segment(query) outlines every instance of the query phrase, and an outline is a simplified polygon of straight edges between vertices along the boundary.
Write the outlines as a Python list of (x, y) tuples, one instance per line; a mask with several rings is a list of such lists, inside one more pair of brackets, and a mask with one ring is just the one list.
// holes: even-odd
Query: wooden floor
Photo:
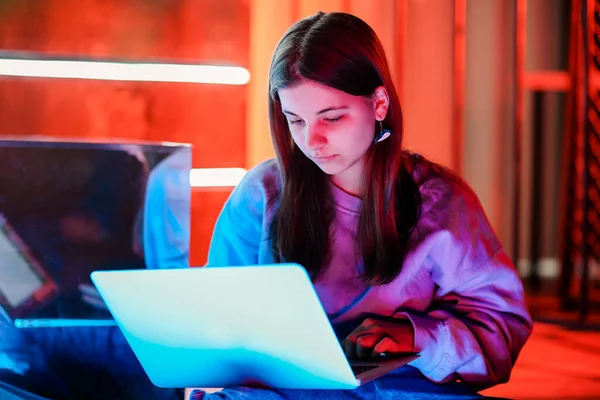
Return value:
[(532, 336), (524, 348), (516, 365), (509, 383), (492, 388), (481, 393), (486, 395), (516, 399), (600, 399), (600, 331), (574, 331), (557, 325), (536, 322)]
[(552, 290), (543, 290), (535, 294), (528, 293), (529, 307), (536, 322), (532, 336), (524, 348), (514, 369), (509, 383), (489, 389), (481, 394), (514, 399), (573, 399), (600, 399), (600, 308), (593, 306), (590, 313), (582, 324), (577, 311), (562, 312), (553, 285), (545, 285)]

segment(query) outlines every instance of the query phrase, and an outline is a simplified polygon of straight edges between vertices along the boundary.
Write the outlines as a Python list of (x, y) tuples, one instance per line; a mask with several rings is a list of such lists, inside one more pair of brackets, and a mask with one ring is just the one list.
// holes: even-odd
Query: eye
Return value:
[(344, 117), (342, 116), (337, 116), (339, 117), (329, 118), (325, 118), (326, 121), (330, 123), (334, 123), (342, 119)]
[(288, 121), (290, 125), (299, 124), (303, 122), (302, 120), (288, 120)]

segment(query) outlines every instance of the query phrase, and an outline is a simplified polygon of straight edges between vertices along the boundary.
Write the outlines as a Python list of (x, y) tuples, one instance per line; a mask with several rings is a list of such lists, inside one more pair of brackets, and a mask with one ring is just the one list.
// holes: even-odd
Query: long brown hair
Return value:
[(304, 266), (315, 280), (330, 257), (329, 227), (334, 214), (333, 203), (326, 176), (294, 143), (278, 97), (278, 90), (303, 79), (312, 80), (356, 96), (371, 96), (378, 86), (385, 86), (389, 96), (389, 108), (383, 124), (394, 133), (382, 143), (372, 145), (367, 152), (364, 175), (362, 203), (358, 225), (357, 250), (362, 257), (364, 265), (362, 276), (365, 281), (372, 284), (390, 283), (399, 273), (407, 250), (410, 235), (419, 217), (420, 204), (419, 191), (407, 168), (407, 156), (402, 150), (402, 114), (398, 96), (392, 80), (383, 47), (372, 28), (358, 17), (344, 13), (320, 13), (297, 22), (288, 30), (278, 44), (273, 57), (269, 78), (269, 112), (271, 135), (283, 184), (280, 201), (271, 226), (271, 234), (275, 259), (279, 262), (296, 262)]

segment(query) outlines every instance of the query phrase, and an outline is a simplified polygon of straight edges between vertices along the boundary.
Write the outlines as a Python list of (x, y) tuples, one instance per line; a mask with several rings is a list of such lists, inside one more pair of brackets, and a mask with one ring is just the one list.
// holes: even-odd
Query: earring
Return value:
[(374, 143), (378, 143), (381, 142), (391, 136), (391, 132), (392, 133), (390, 129), (385, 129), (384, 130), (382, 121), (381, 120), (379, 121), (380, 127), (380, 131), (376, 135), (374, 139)]

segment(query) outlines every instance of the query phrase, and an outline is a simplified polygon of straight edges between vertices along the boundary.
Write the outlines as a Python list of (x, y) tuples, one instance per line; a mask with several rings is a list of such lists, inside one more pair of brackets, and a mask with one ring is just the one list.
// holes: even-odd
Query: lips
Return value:
[(316, 157), (312, 157), (314, 161), (320, 162), (324, 162), (329, 161), (336, 157), (336, 155), (329, 155), (331, 156), (322, 157), (324, 156)]

